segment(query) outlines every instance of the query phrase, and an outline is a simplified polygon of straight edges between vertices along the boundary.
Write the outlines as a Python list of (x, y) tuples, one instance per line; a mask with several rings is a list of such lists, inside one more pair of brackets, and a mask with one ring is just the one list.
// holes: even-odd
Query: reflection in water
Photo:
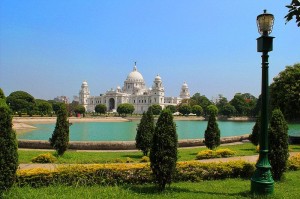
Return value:
[[(134, 121), (132, 122), (92, 122), (74, 123), (70, 127), (70, 140), (73, 141), (131, 141), (135, 140), (136, 130), (138, 122)], [(204, 137), (204, 133), (207, 125), (207, 121), (176, 121), (177, 131), (179, 139), (199, 139)], [(222, 121), (218, 121), (218, 124), (221, 131), (221, 137), (225, 137), (239, 135), (250, 134), (254, 125), (254, 122), (244, 122)], [(48, 140), (51, 136), (55, 126), (55, 124), (36, 124), (37, 129), (26, 133), (19, 134), (17, 139), (40, 140)], [(289, 135), (295, 135), (300, 134), (300, 124), (289, 124)]]

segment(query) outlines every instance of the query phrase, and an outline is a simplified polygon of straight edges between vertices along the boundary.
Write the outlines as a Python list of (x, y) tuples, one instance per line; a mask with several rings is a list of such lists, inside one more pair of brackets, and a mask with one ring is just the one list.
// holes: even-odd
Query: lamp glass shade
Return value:
[(258, 16), (257, 17), (257, 21), (258, 31), (261, 35), (266, 34), (270, 34), (272, 31), (273, 26), (274, 22), (274, 16), (272, 14), (266, 13), (266, 10), (264, 10), (264, 13)]

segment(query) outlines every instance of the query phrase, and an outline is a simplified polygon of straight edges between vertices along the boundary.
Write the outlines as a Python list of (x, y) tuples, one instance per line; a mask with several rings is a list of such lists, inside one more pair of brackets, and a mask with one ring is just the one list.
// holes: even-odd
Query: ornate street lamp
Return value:
[(251, 192), (254, 194), (264, 194), (262, 195), (272, 194), (274, 190), (274, 181), (271, 174), (271, 166), (269, 162), (268, 155), (269, 148), (268, 143), (268, 103), (269, 99), (268, 82), (268, 52), (273, 50), (273, 37), (268, 35), (272, 32), (272, 28), (274, 23), (274, 17), (272, 14), (268, 14), (264, 9), (264, 13), (257, 16), (257, 22), (258, 30), (262, 37), (257, 38), (257, 51), (262, 53), (262, 81), (261, 94), (262, 98), (261, 117), (261, 127), (259, 143), (260, 148), (259, 155), (259, 159), (256, 165), (256, 170), (254, 174), (251, 179)]

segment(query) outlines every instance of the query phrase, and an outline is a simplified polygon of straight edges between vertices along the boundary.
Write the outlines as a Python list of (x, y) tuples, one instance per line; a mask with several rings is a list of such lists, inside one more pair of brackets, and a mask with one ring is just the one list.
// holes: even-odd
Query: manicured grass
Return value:
[[(126, 161), (127, 157), (131, 158), (135, 162), (139, 162), (143, 156), (141, 152), (85, 152), (67, 151), (62, 157), (58, 158), (58, 163), (70, 163), (68, 164), (76, 163), (80, 164), (89, 163), (110, 163), (114, 162), (119, 159)], [(243, 144), (223, 146), (218, 147), (218, 149), (224, 148), (228, 148), (237, 152), (235, 156), (243, 156), (259, 154), (256, 151), (256, 147), (249, 143), (245, 143)], [(183, 161), (194, 160), (198, 152), (202, 150), (208, 149), (204, 147), (198, 147), (196, 148), (180, 148), (178, 155), (178, 161)], [(19, 163), (30, 163), (32, 158), (36, 157), (40, 154), (47, 153), (47, 151), (32, 150), (19, 150)], [(290, 145), (290, 151), (300, 151), (300, 145)], [(48, 151), (53, 154), (56, 153), (53, 151)]]
[[(13, 187), (10, 191), (5, 193), (4, 198), (18, 199), (21, 198), (27, 199), (40, 198), (46, 199), (51, 198), (58, 198), (62, 199), (69, 198), (111, 198), (109, 199), (118, 198), (128, 198), (132, 199), (149, 198), (205, 198), (214, 199), (225, 198), (251, 198), (250, 189), (250, 180), (234, 179), (225, 179), (227, 180), (204, 181), (196, 183), (190, 182), (186, 182), (172, 183), (170, 187), (167, 187), (165, 191), (161, 193), (157, 192), (157, 188), (153, 184), (141, 185), (111, 186), (100, 186), (96, 185), (88, 187), (85, 186), (71, 187), (59, 185), (39, 188), (23, 187)], [(285, 180), (281, 182), (275, 183), (275, 194), (269, 197), (254, 197), (257, 198), (274, 198), (279, 199), (283, 198), (292, 199), (299, 198), (300, 171), (293, 171), (291, 172), (287, 172)]]

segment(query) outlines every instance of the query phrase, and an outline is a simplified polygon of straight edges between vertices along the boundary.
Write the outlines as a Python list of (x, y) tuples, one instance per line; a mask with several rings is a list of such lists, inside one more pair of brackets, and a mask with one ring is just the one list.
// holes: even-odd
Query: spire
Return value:
[(134, 66), (133, 71), (137, 71), (136, 62), (135, 62)]

